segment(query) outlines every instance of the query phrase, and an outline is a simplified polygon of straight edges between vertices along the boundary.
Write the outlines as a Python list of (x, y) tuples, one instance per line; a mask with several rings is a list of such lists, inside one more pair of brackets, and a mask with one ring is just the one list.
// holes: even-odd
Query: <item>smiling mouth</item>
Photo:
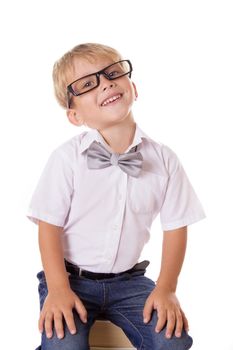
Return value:
[(118, 94), (116, 95), (115, 95), (105, 100), (101, 103), (101, 106), (106, 106), (118, 100), (122, 97), (122, 94)]

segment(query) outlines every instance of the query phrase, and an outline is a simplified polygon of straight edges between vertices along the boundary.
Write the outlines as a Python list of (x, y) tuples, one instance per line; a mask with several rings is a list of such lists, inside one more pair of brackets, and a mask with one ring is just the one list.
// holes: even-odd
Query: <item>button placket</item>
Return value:
[(117, 200), (118, 203), (117, 208), (117, 213), (115, 217), (115, 219), (112, 224), (112, 234), (109, 235), (108, 248), (106, 254), (106, 259), (108, 262), (111, 269), (112, 267), (111, 262), (113, 265), (116, 257), (119, 244), (119, 242), (121, 235), (121, 230), (123, 223), (125, 207), (126, 200), (127, 194), (127, 189), (128, 175), (121, 171), (120, 176), (120, 184), (118, 189)]

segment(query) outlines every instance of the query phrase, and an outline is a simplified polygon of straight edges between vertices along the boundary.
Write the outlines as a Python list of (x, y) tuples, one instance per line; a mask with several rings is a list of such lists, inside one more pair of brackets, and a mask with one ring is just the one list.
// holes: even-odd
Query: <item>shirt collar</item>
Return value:
[[(88, 149), (91, 144), (95, 141), (102, 143), (111, 153), (111, 150), (106, 142), (103, 137), (97, 129), (91, 129), (90, 131), (86, 133), (82, 139), (80, 147), (80, 153), (81, 153)], [(126, 153), (132, 148), (141, 143), (142, 143), (143, 139), (146, 139), (150, 141), (154, 141), (149, 137), (138, 127), (137, 123), (136, 126), (134, 138), (132, 143), (125, 152)]]

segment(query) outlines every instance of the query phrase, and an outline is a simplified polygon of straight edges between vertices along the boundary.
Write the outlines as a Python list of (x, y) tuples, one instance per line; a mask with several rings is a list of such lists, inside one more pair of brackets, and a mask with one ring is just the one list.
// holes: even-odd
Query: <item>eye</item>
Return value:
[(94, 82), (90, 80), (91, 81), (87, 81), (83, 83), (82, 87), (83, 89), (91, 87), (94, 85)]
[(110, 79), (114, 79), (122, 76), (123, 74), (124, 76), (124, 71), (122, 67), (119, 64), (115, 64), (106, 71), (107, 74)]
[(110, 77), (114, 77), (120, 75), (118, 74), (122, 74), (121, 73), (117, 71), (113, 71), (108, 74), (109, 76)]

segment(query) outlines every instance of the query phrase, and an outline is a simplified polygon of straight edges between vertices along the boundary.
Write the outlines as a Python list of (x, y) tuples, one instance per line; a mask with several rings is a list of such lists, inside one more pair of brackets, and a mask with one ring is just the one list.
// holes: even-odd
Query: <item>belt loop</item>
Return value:
[(79, 277), (83, 276), (82, 275), (82, 269), (80, 267), (78, 273)]

